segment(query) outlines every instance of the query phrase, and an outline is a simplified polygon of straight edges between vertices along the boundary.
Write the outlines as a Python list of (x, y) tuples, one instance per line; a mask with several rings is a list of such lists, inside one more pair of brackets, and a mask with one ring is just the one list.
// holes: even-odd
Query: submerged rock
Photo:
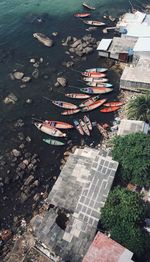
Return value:
[(34, 33), (33, 36), (35, 38), (40, 42), (46, 46), (48, 47), (52, 47), (53, 45), (53, 40), (41, 33)]
[(23, 78), (24, 74), (23, 72), (14, 72), (13, 75), (15, 79), (20, 80)]
[(5, 98), (3, 101), (5, 104), (11, 104), (9, 103), (15, 104), (18, 100), (18, 98), (12, 93), (11, 93), (6, 97)]
[(57, 81), (61, 86), (65, 87), (67, 84), (67, 80), (63, 77), (59, 77), (58, 76)]
[(23, 83), (26, 83), (30, 81), (31, 79), (31, 77), (23, 77), (22, 80)]

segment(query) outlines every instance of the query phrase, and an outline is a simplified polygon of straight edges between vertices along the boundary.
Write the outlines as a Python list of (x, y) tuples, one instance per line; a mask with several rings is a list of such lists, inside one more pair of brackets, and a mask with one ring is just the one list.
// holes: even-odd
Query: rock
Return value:
[(92, 53), (94, 51), (92, 47), (86, 47), (84, 50), (85, 53), (88, 54)]
[(59, 87), (59, 83), (57, 81), (54, 85), (55, 87)]
[(40, 70), (36, 69), (32, 72), (32, 76), (36, 79), (38, 79), (39, 75), (39, 71)]
[(13, 149), (11, 153), (14, 155), (12, 156), (19, 157), (21, 154), (21, 152), (16, 149)]
[(18, 135), (19, 140), (23, 141), (24, 139), (24, 134), (21, 132), (19, 132)]
[(48, 47), (52, 47), (53, 45), (53, 40), (44, 35), (45, 34), (39, 33), (34, 33), (33, 36), (35, 38), (40, 42), (46, 46)]
[(31, 104), (32, 103), (32, 99), (28, 98), (26, 101), (27, 104)]
[(14, 126), (18, 128), (19, 127), (23, 127), (24, 125), (24, 123), (22, 119), (18, 119), (15, 124)]
[(69, 52), (72, 53), (76, 52), (75, 51), (75, 48), (69, 48)]
[(57, 81), (62, 87), (65, 87), (67, 84), (67, 80), (63, 77), (59, 77), (58, 76)]
[(82, 57), (84, 53), (81, 51), (76, 51), (76, 55), (77, 55), (81, 57)]
[(82, 42), (80, 38), (79, 40), (75, 41), (71, 46), (72, 48), (76, 48), (78, 45), (82, 45)]
[(11, 93), (6, 97), (5, 97), (4, 101), (3, 99), (4, 104), (11, 104), (9, 103), (15, 104), (18, 100), (18, 98), (12, 93)]
[(21, 196), (21, 201), (22, 203), (26, 201), (28, 198), (28, 196), (23, 192), (21, 192), (20, 198)]
[(20, 85), (21, 90), (22, 89), (27, 87), (25, 86), (27, 85), (24, 84)]
[(20, 149), (24, 149), (25, 145), (23, 144), (22, 143), (19, 147)]
[(23, 72), (17, 72), (19, 71), (15, 72), (14, 71), (13, 75), (15, 79), (20, 80), (23, 78), (24, 74)]
[(27, 142), (31, 142), (31, 138), (28, 136), (27, 135), (26, 140)]
[(53, 32), (52, 34), (53, 36), (57, 36), (58, 34), (58, 32)]
[(70, 36), (68, 36), (65, 42), (62, 43), (63, 46), (67, 46), (69, 43), (70, 42), (72, 41), (72, 37)]
[(28, 83), (31, 79), (31, 77), (23, 77), (21, 81), (24, 83)]
[(30, 183), (34, 180), (34, 176), (32, 175), (31, 175), (25, 180), (24, 185), (26, 186), (30, 184), (32, 184)]
[(39, 66), (39, 62), (37, 62), (33, 64), (33, 67), (38, 68)]
[(76, 49), (77, 51), (81, 51), (83, 49), (83, 45), (81, 44), (77, 46)]
[(63, 62), (62, 65), (67, 67), (68, 68), (73, 66), (74, 64), (74, 62), (73, 61), (69, 61), (67, 62)]
[(41, 57), (39, 60), (40, 63), (43, 63), (44, 59)]
[(33, 58), (31, 58), (30, 61), (30, 63), (35, 63), (36, 60)]
[(24, 162), (23, 163), (27, 166), (29, 165), (29, 161), (26, 159), (22, 161)]
[(17, 166), (22, 170), (25, 170), (26, 169), (26, 165), (22, 162)]

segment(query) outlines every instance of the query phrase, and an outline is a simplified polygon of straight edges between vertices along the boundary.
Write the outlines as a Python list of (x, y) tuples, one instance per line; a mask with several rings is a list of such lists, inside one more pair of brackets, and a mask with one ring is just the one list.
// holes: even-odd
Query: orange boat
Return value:
[(93, 94), (103, 94), (108, 93), (112, 91), (114, 90), (111, 88), (106, 88), (104, 87), (100, 88), (94, 87), (96, 88), (92, 87), (87, 87), (89, 88), (81, 88), (80, 91), (84, 93)]
[(92, 14), (89, 13), (77, 13), (73, 15), (76, 17), (83, 18), (88, 17)]
[(66, 94), (65, 95), (65, 96), (73, 99), (86, 99), (90, 97), (91, 96), (87, 94), (75, 93), (68, 93)]
[(111, 107), (107, 107), (100, 110), (100, 112), (107, 113), (116, 111), (122, 107), (119, 106), (115, 106)]
[(75, 114), (81, 111), (80, 110), (79, 108), (77, 109), (67, 110), (61, 113), (61, 115), (70, 115)]
[(99, 99), (99, 95), (98, 95), (91, 97), (80, 104), (79, 107), (83, 107), (88, 106), (92, 104), (98, 100)]
[(97, 72), (82, 72), (81, 74), (86, 77), (99, 78), (105, 77), (107, 75), (105, 73)]
[(67, 109), (76, 109), (79, 107), (71, 103), (60, 101), (52, 101), (53, 104), (59, 107)]
[(69, 129), (74, 127), (71, 125), (71, 124), (63, 122), (57, 121), (52, 121), (46, 120), (42, 123), (44, 124), (51, 125), (49, 126), (54, 127), (60, 129)]
[(103, 100), (99, 100), (92, 104), (81, 109), (83, 110), (80, 111), (85, 112), (90, 111), (95, 109), (100, 106), (106, 102), (106, 99), (101, 99)]
[(121, 102), (117, 101), (119, 102), (115, 101), (112, 101), (114, 102), (109, 102), (103, 105), (107, 107), (121, 106), (125, 103)]

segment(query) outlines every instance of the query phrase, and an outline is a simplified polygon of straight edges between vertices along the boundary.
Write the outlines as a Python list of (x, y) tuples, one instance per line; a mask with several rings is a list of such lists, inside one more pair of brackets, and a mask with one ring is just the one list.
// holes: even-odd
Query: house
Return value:
[(133, 49), (134, 61), (136, 58), (136, 60), (142, 56), (150, 57), (150, 37), (148, 38), (138, 38), (137, 42), (136, 42), (134, 47)]
[[(129, 67), (130, 66), (126, 66), (122, 74), (120, 81), (120, 88), (130, 90), (150, 90), (150, 58), (149, 54), (148, 56), (144, 55), (146, 56), (141, 56), (138, 61), (137, 64), (133, 64)], [(134, 57), (134, 61), (135, 59), (137, 57)], [(139, 52), (139, 53), (140, 54), (142, 51)], [(146, 51), (146, 48), (145, 49)]]
[(53, 188), (48, 197), (47, 201), (49, 207), (44, 217), (38, 215), (32, 219), (31, 223), (33, 228), (34, 233), (37, 239), (36, 247), (42, 251), (46, 255), (51, 258), (52, 256), (56, 258), (54, 261), (62, 261), (81, 262), (95, 236), (101, 212), (101, 209), (104, 205), (112, 185), (118, 165), (118, 162), (112, 160), (107, 151), (93, 149), (87, 147), (83, 149), (76, 149), (75, 154), (70, 155), (57, 180)]
[(128, 38), (115, 37), (112, 39), (102, 39), (99, 44), (97, 48), (99, 55), (103, 57), (106, 57), (118, 60), (122, 62), (127, 62), (132, 60), (133, 54), (133, 49), (137, 41), (137, 38), (132, 38), (134, 37)]
[(147, 134), (149, 130), (149, 125), (143, 121), (133, 120), (132, 120), (125, 119), (121, 120), (118, 130), (117, 136), (118, 135), (127, 135), (132, 133), (143, 132), (145, 134)]
[(132, 258), (133, 254), (133, 253), (121, 245), (104, 234), (100, 232), (98, 232), (95, 237), (94, 240), (90, 246), (82, 262), (109, 262), (107, 261), (114, 262), (133, 262)]

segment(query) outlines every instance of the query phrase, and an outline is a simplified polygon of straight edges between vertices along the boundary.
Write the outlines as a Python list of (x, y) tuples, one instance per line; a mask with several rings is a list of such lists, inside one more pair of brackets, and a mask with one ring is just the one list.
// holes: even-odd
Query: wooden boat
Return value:
[(91, 97), (80, 104), (79, 107), (83, 107), (88, 106), (92, 104), (98, 100), (99, 99), (99, 95)]
[(103, 100), (99, 100), (90, 105), (83, 108), (82, 109), (81, 111), (84, 112), (90, 111), (96, 109), (98, 107), (99, 107), (106, 102), (106, 99), (101, 99)]
[(79, 122), (83, 130), (86, 135), (90, 136), (90, 133), (88, 128), (85, 122), (81, 119), (79, 119)]
[(48, 144), (57, 146), (61, 146), (65, 145), (65, 143), (57, 140), (49, 139), (43, 139), (44, 142)]
[(63, 122), (57, 121), (52, 121), (46, 120), (42, 123), (50, 125), (52, 127), (54, 127), (60, 129), (70, 129), (74, 127), (71, 125), (71, 124)]
[(100, 87), (98, 88), (103, 87), (112, 87), (112, 84), (110, 83), (102, 83), (92, 82), (88, 82), (87, 85), (91, 87)]
[(102, 124), (101, 126), (98, 122), (96, 125), (96, 126), (99, 131), (105, 139), (108, 139), (109, 137), (108, 133), (102, 126)]
[(67, 109), (76, 109), (79, 107), (71, 103), (60, 101), (52, 101), (53, 104), (59, 107)]
[(90, 16), (92, 14), (88, 13), (77, 13), (73, 15), (76, 17), (81, 18), (85, 18)]
[(73, 99), (86, 99), (90, 97), (90, 95), (78, 93), (69, 93), (65, 94), (65, 96)]
[(38, 129), (47, 134), (52, 136), (59, 137), (65, 137), (66, 135), (67, 134), (63, 133), (59, 130), (46, 124), (35, 122), (34, 124)]
[(86, 20), (82, 22), (84, 23), (91, 26), (103, 26), (106, 24), (100, 21), (98, 21), (94, 20), (96, 21), (92, 20)]
[(101, 83), (106, 82), (109, 80), (106, 78), (96, 78), (88, 77), (84, 77), (83, 80), (88, 82), (92, 82)]
[(80, 134), (83, 135), (84, 135), (84, 132), (79, 122), (77, 121), (79, 120), (73, 120), (75, 127)]
[(109, 102), (103, 105), (107, 107), (121, 106), (125, 103), (121, 102), (117, 101), (119, 102), (115, 101), (112, 101), (114, 102)]
[(114, 106), (112, 107), (107, 107), (100, 110), (100, 112), (107, 113), (116, 111), (120, 109), (122, 107), (118, 106)]
[(105, 73), (97, 72), (85, 72), (87, 71), (81, 73), (81, 74), (86, 77), (97, 78), (102, 78), (106, 76), (106, 74)]
[(93, 94), (103, 94), (108, 93), (114, 90), (111, 88), (100, 88), (94, 87), (90, 87), (88, 88), (81, 88), (80, 91), (84, 93)]
[(86, 8), (90, 10), (95, 10), (96, 8), (89, 5), (84, 2), (83, 3), (82, 5)]
[(79, 108), (77, 109), (67, 110), (61, 113), (61, 115), (70, 115), (75, 114), (81, 111), (80, 110)]
[(107, 71), (109, 69), (107, 68), (92, 68), (84, 70), (87, 72), (101, 72), (102, 73)]
[(92, 131), (92, 124), (88, 116), (84, 115), (84, 121), (86, 124), (89, 130)]

